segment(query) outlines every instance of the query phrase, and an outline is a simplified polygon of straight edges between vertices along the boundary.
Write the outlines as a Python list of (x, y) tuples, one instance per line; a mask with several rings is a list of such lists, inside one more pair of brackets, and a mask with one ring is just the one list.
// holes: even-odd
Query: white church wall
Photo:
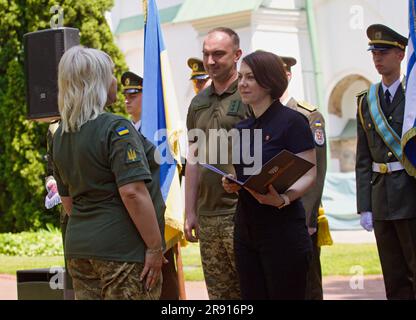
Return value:
[(315, 2), (315, 10), (320, 54), (324, 83), (326, 101), (327, 102), (332, 90), (337, 84), (336, 80), (341, 79), (351, 74), (358, 74), (362, 75), (371, 81), (379, 81), (380, 76), (377, 73), (372, 62), (371, 53), (367, 51), (368, 45), (368, 39), (366, 35), (366, 28), (370, 25), (376, 23), (381, 23), (390, 26), (399, 32), (405, 35), (407, 34), (407, 0), (401, 0), (394, 1), (386, 0), (369, 0), (365, 1), (349, 0), (333, 0), (329, 1), (319, 0)]

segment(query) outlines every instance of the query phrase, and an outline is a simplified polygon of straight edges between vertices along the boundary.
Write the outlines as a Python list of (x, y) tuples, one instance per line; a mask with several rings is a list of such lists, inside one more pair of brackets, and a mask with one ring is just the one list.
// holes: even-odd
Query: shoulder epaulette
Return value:
[(406, 84), (407, 80), (406, 75), (404, 75), (402, 81), (401, 82), (403, 90), (406, 91)]
[(359, 97), (363, 95), (368, 93), (368, 89), (366, 89), (362, 91), (355, 95), (357, 96), (355, 97)]
[(311, 104), (305, 101), (298, 101), (297, 103), (299, 107), (300, 107), (310, 112), (316, 111), (318, 108)]
[(368, 90), (364, 90), (366, 91), (363, 91), (356, 96), (358, 99), (357, 98), (358, 106), (358, 113), (361, 124), (365, 132), (367, 129), (365, 125), (362, 108), (363, 101), (364, 99), (363, 95), (368, 92)]

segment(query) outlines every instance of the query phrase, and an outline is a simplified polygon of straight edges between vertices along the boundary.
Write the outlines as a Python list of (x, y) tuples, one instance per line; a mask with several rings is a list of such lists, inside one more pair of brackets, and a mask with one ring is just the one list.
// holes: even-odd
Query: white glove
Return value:
[(373, 230), (372, 212), (361, 212), (360, 215), (360, 224), (365, 230), (369, 231), (369, 232)]
[(46, 189), (48, 193), (45, 198), (45, 208), (50, 209), (55, 206), (61, 203), (61, 199), (58, 193), (58, 191), (56, 181), (53, 177), (48, 177), (47, 181), (45, 185)]

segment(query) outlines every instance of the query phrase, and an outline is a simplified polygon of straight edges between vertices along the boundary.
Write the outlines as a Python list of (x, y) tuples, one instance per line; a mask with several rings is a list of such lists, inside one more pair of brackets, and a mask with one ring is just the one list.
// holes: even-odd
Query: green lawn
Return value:
[(353, 267), (358, 266), (362, 267), (364, 275), (369, 275), (380, 274), (382, 273), (377, 250), (376, 244), (333, 244), (335, 245), (322, 247), (321, 252), (321, 259), (322, 271), (324, 276), (331, 275), (348, 275), (357, 274)]
[(194, 243), (188, 243), (187, 247), (181, 248), (182, 255), (182, 259), (185, 277), (186, 281), (196, 281), (203, 280), (204, 278), (202, 270), (201, 262), (200, 257), (199, 245)]
[[(336, 244), (332, 246), (326, 246), (322, 248), (321, 261), (324, 276), (331, 275), (351, 275), (356, 273), (351, 268), (355, 266), (362, 266), (364, 275), (377, 274), (381, 274), (381, 269), (377, 252), (376, 244)], [(17, 270), (31, 269), (36, 268), (44, 268), (56, 266), (63, 266), (63, 256), (43, 257), (30, 257), (8, 256), (0, 255), (0, 274), (10, 274), (15, 275)], [(203, 276), (200, 259), (198, 244), (188, 244), (182, 251), (185, 279), (191, 281), (203, 280)]]
[(16, 270), (20, 270), (40, 268), (47, 268), (51, 267), (64, 266), (64, 261), (63, 256), (39, 257), (14, 256), (0, 255), (0, 274), (7, 274), (16, 275)]
[[(381, 269), (376, 244), (335, 244), (332, 246), (323, 246), (321, 252), (321, 259), (322, 271), (324, 276), (335, 275), (352, 275), (356, 273), (354, 266), (361, 266), (364, 274), (367, 275), (381, 274)], [(203, 276), (200, 259), (199, 248), (198, 244), (188, 244), (188, 246), (182, 249), (184, 271), (186, 280), (194, 281), (199, 280), (203, 280)]]

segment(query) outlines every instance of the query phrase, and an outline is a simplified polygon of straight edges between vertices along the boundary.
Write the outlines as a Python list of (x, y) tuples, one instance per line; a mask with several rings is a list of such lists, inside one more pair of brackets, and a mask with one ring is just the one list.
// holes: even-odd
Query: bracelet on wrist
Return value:
[(146, 254), (154, 254), (163, 253), (163, 247), (159, 247), (161, 248), (152, 249), (148, 248), (146, 250)]
[(290, 204), (290, 200), (288, 196), (284, 193), (283, 194), (279, 194), (279, 195), (284, 202), (277, 208), (280, 209)]

